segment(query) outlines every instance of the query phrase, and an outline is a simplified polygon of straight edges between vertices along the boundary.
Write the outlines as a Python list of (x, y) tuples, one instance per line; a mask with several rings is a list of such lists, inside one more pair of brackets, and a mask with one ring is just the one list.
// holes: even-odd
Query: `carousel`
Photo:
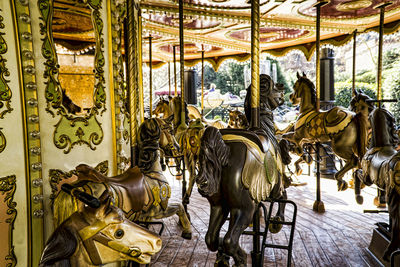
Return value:
[[(400, 266), (400, 161), (398, 127), (395, 118), (385, 105), (399, 101), (387, 96), (382, 87), (384, 35), (397, 34), (400, 29), (400, 1), (354, 0), (317, 1), (313, 0), (176, 0), (1, 0), (0, 9), (0, 232), (4, 238), (0, 251), (0, 266), (283, 266)], [(205, 87), (205, 65), (217, 70), (227, 61), (249, 62), (249, 86), (243, 93), (243, 102), (238, 96), (234, 101), (240, 108), (229, 112), (229, 121), (207, 118), (206, 106), (218, 107), (232, 99)], [(260, 59), (263, 55), (283, 57), (295, 50), (314, 64), (315, 79), (299, 68), (289, 97), (292, 106), (298, 106), (296, 119), (285, 129), (278, 129), (273, 113), (284, 103), (284, 86), (262, 69)], [(334, 106), (333, 66), (326, 66), (327, 50), (352, 43), (352, 84), (350, 107)], [(357, 38), (362, 34), (374, 32), (378, 37), (376, 60), (376, 99), (356, 89)], [(331, 180), (321, 179), (322, 166), (328, 157), (336, 168)], [(154, 83), (154, 71), (164, 69), (162, 89)], [(198, 87), (191, 78), (195, 67), (200, 71), (201, 82)], [(296, 186), (296, 176), (308, 179), (308, 186)], [(306, 176), (303, 161), (313, 165)]]

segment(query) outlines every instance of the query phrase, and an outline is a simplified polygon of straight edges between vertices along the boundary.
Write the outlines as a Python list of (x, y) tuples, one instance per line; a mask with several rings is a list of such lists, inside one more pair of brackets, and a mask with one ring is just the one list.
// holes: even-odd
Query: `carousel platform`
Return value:
[[(311, 209), (315, 198), (315, 177), (303, 176), (300, 178), (307, 182), (307, 186), (289, 187), (287, 196), (298, 205), (298, 213), (293, 245), (292, 266), (336, 266), (340, 267), (349, 266), (381, 266), (367, 250), (376, 222), (388, 222), (388, 213), (369, 214), (363, 212), (363, 210), (377, 209), (373, 205), (373, 199), (377, 190), (373, 188), (363, 189), (364, 205), (357, 205), (354, 199), (354, 190), (350, 189), (344, 192), (337, 192), (336, 181), (322, 179), (322, 199), (325, 203), (326, 213), (318, 214)], [(163, 245), (161, 251), (153, 257), (151, 266), (214, 266), (216, 254), (208, 251), (204, 239), (208, 227), (209, 213), (209, 205), (206, 199), (200, 196), (195, 187), (188, 209), (191, 217), (193, 232), (193, 240), (185, 240), (180, 237), (181, 230), (178, 225), (178, 217), (174, 216), (163, 220), (166, 227), (162, 235)], [(286, 266), (287, 254), (286, 250), (267, 248), (265, 251), (264, 266)], [(269, 234), (269, 243), (286, 245), (289, 237), (289, 228), (285, 225), (281, 232), (273, 235)], [(173, 190), (171, 200), (176, 201), (180, 200), (181, 183), (169, 176), (170, 184)], [(241, 236), (241, 246), (249, 253), (252, 248), (252, 239), (248, 236)], [(290, 216), (292, 211), (289, 206), (286, 210), (286, 214)], [(247, 263), (251, 267), (251, 257), (248, 255)], [(228, 226), (226, 222), (222, 231), (226, 231)]]

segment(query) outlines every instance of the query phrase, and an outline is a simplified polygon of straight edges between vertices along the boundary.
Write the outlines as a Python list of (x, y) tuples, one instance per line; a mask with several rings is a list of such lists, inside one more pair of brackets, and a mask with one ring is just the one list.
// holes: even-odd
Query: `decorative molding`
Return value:
[(4, 260), (8, 261), (6, 267), (13, 267), (17, 265), (17, 260), (14, 252), (13, 237), (14, 224), (17, 214), (16, 206), (16, 202), (14, 202), (14, 196), (16, 189), (16, 176), (14, 175), (4, 177), (0, 178), (0, 191), (3, 196), (5, 194), (4, 202), (7, 204), (7, 209), (6, 213), (11, 216), (7, 218), (5, 222), (9, 224), (8, 237), (9, 241), (8, 245), (9, 249), (9, 253)]
[(92, 12), (92, 18), (96, 39), (95, 62), (94, 72), (95, 74), (95, 85), (93, 98), (94, 102), (94, 106), (88, 110), (86, 114), (82, 115), (78, 115), (70, 114), (66, 108), (62, 105), (63, 96), (63, 92), (58, 79), (59, 69), (58, 61), (54, 41), (52, 35), (52, 24), (53, 4), (52, 0), (38, 0), (38, 5), (41, 16), (42, 23), (40, 23), (41, 33), (44, 37), (42, 39), (42, 55), (46, 59), (44, 75), (46, 82), (45, 96), (47, 103), (46, 111), (54, 117), (58, 115), (62, 117), (55, 126), (53, 140), (56, 147), (60, 149), (65, 149), (64, 153), (68, 154), (75, 145), (87, 145), (90, 149), (95, 150), (97, 145), (101, 143), (103, 139), (103, 132), (101, 125), (97, 119), (97, 115), (101, 116), (106, 109), (105, 76), (104, 72), (105, 60), (104, 54), (103, 23), (101, 18), (102, 0), (89, 0), (86, 2)]
[[(10, 88), (8, 85), (9, 81), (4, 77), (9, 77), (10, 73), (6, 66), (6, 59), (2, 57), (8, 50), (6, 41), (2, 36), (6, 34), (4, 32), (0, 31), (0, 119), (3, 119), (5, 114), (9, 113), (13, 110), (10, 103), (11, 101), (12, 93)], [(2, 128), (0, 128), (0, 153), (5, 150), (6, 144), (6, 140), (5, 135), (1, 132)], [(0, 15), (0, 30), (2, 30), (6, 27), (3, 22), (4, 18)]]
[[(10, 112), (13, 110), (10, 105), (12, 94), (10, 87), (8, 85), (9, 81), (4, 78), (10, 75), (10, 74), (6, 66), (6, 60), (2, 55), (6, 53), (8, 49), (7, 46), (6, 42), (2, 36), (6, 34), (5, 33), (0, 31), (0, 119), (4, 118), (5, 114)], [(4, 19), (0, 14), (0, 30), (3, 30), (5, 27), (3, 20)], [(0, 11), (2, 11), (1, 8)]]
[[(57, 195), (59, 190), (58, 186), (62, 181), (70, 178), (74, 175), (76, 175), (76, 173), (75, 169), (68, 171), (64, 171), (57, 169), (50, 169), (49, 172), (49, 181), (51, 189), (50, 200), (52, 204)], [(107, 175), (107, 174), (109, 170), (108, 164), (108, 160), (106, 160), (96, 165), (95, 169), (105, 175)]]
[[(112, 60), (109, 61), (113, 63), (112, 69), (113, 77), (112, 77), (114, 88), (114, 107), (115, 115), (114, 120), (115, 130), (114, 137), (115, 135), (116, 159), (117, 166), (122, 162), (121, 157), (122, 145), (119, 140), (125, 142), (129, 142), (129, 134), (124, 134), (128, 132), (129, 126), (125, 124), (129, 120), (128, 99), (127, 87), (124, 82), (124, 66), (123, 64), (124, 60), (122, 56), (122, 41), (124, 37), (122, 34), (123, 22), (126, 15), (126, 2), (116, 3), (119, 1), (114, 0), (110, 2), (109, 19), (112, 25), (109, 25), (111, 32), (111, 37), (113, 41), (109, 49), (112, 49)], [(117, 167), (117, 172), (121, 174), (121, 170)]]
[(36, 80), (35, 53), (33, 43), (31, 20), (31, 11), (27, 1), (23, 0), (15, 1), (9, 1), (11, 7), (10, 13), (12, 14), (14, 34), (16, 43), (16, 50), (17, 62), (15, 66), (19, 79), (21, 99), (21, 107), (23, 118), (22, 122), (23, 124), (25, 151), (25, 166), (20, 168), (25, 168), (26, 202), (24, 205), (26, 214), (28, 218), (26, 226), (27, 230), (26, 242), (27, 246), (27, 260), (28, 265), (37, 266), (40, 260), (40, 256), (44, 246), (44, 231), (43, 200), (34, 201), (34, 196), (43, 196), (43, 188), (41, 184), (36, 184), (33, 182), (42, 180), (41, 146), (38, 105), (37, 90)]

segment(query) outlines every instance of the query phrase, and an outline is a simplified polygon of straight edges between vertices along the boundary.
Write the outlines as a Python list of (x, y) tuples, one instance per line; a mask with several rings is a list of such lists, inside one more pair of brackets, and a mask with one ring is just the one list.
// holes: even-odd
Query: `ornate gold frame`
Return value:
[(11, 261), (5, 266), (9, 267), (13, 267), (17, 265), (17, 260), (14, 252), (13, 237), (14, 224), (17, 214), (16, 206), (16, 202), (14, 202), (14, 196), (16, 189), (16, 176), (14, 175), (4, 177), (0, 178), (0, 191), (2, 195), (6, 194), (4, 201), (7, 205), (8, 208), (6, 213), (11, 216), (4, 221), (9, 224), (9, 233), (8, 231), (9, 239), (9, 253), (4, 260)]
[(87, 5), (92, 9), (92, 17), (96, 39), (95, 64), (95, 85), (93, 98), (94, 102), (94, 106), (84, 115), (77, 115), (69, 114), (66, 109), (62, 106), (62, 92), (60, 84), (58, 80), (59, 67), (54, 42), (52, 36), (52, 28), (53, 0), (38, 0), (38, 5), (41, 16), (42, 23), (40, 24), (41, 30), (41, 34), (43, 35), (42, 54), (46, 60), (45, 66), (44, 77), (46, 81), (45, 97), (47, 101), (47, 106), (46, 110), (54, 117), (58, 115), (62, 116), (55, 126), (55, 130), (53, 136), (53, 140), (56, 147), (60, 149), (65, 149), (64, 153), (69, 153), (74, 146), (83, 144), (88, 145), (90, 149), (95, 150), (95, 146), (100, 144), (103, 139), (103, 131), (100, 123), (97, 119), (97, 115), (101, 115), (106, 109), (106, 95), (104, 86), (105, 80), (104, 68), (105, 64), (103, 30), (103, 23), (100, 12), (103, 0), (88, 0)]

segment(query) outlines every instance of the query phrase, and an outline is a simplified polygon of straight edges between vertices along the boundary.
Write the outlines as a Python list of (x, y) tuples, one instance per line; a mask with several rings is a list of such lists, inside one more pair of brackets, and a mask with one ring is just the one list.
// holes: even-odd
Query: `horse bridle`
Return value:
[(142, 255), (140, 248), (136, 247), (130, 248), (108, 237), (100, 232), (109, 225), (103, 221), (99, 221), (93, 224), (89, 224), (89, 223), (83, 220), (79, 220), (79, 222), (77, 223), (81, 230), (78, 231), (79, 236), (85, 248), (90, 259), (94, 265), (98, 265), (103, 264), (100, 255), (95, 244), (95, 241), (118, 252), (122, 253), (131, 257), (136, 258)]

